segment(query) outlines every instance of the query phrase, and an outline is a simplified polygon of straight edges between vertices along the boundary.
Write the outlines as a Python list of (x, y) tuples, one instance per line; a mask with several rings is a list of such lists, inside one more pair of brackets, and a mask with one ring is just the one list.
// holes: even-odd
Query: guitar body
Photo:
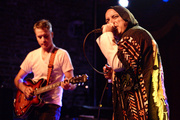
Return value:
[[(14, 101), (14, 111), (17, 117), (22, 118), (24, 118), (28, 116), (28, 115), (35, 106), (39, 106), (43, 104), (41, 99), (40, 96), (40, 95), (33, 96), (32, 98), (27, 99), (23, 93), (22, 91), (18, 90)], [(44, 79), (40, 79), (36, 84), (33, 83), (31, 79), (28, 79), (23, 83), (27, 86), (31, 86), (33, 89), (34, 90), (41, 87), (43, 84), (45, 80)]]
[[(14, 112), (17, 117), (22, 118), (26, 118), (34, 107), (35, 107), (43, 105), (43, 102), (41, 98), (42, 94), (59, 86), (61, 86), (61, 83), (64, 81), (60, 82), (57, 82), (53, 84), (49, 85), (46, 85), (47, 80), (46, 82), (44, 79), (40, 79), (37, 83), (34, 84), (31, 79), (26, 79), (28, 80), (24, 81), (24, 85), (29, 86), (31, 86), (34, 92), (34, 96), (31, 98), (27, 99), (24, 94), (24, 93), (19, 90), (17, 92), (16, 96), (14, 100)], [(85, 75), (74, 77), (69, 80), (68, 81), (68, 82), (73, 84), (82, 83), (86, 82), (88, 78), (88, 77), (85, 73)]]

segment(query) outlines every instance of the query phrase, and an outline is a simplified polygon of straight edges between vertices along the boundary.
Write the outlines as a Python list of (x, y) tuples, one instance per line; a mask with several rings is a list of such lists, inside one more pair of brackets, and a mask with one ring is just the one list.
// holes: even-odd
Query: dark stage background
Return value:
[[(13, 108), (13, 100), (17, 90), (14, 85), (13, 80), (19, 70), (19, 66), (24, 59), (28, 52), (39, 47), (33, 32), (33, 26), (36, 21), (44, 18), (50, 20), (53, 26), (54, 36), (54, 43), (59, 47), (66, 49), (70, 55), (75, 69), (74, 71), (75, 75), (87, 74), (89, 78), (87, 83), (88, 89), (83, 86), (79, 86), (75, 91), (65, 91), (63, 101), (62, 115), (61, 119), (86, 119), (81, 115), (88, 115), (89, 119), (97, 118), (99, 101), (105, 85), (105, 80), (103, 76), (92, 69), (85, 58), (83, 52), (83, 42), (86, 35), (92, 30), (96, 28), (100, 28), (104, 23), (104, 14), (107, 6), (113, 5), (117, 5), (117, 0), (65, 0), (67, 1), (56, 0), (0, 0), (0, 120), (18, 120), (14, 117)], [(170, 107), (171, 120), (176, 120), (180, 119), (179, 114), (180, 103), (179, 101), (180, 92), (179, 81), (180, 75), (179, 71), (180, 65), (180, 44), (179, 40), (180, 30), (180, 0), (170, 0), (166, 3), (161, 0), (129, 0), (130, 4), (129, 8), (139, 22), (141, 26), (145, 28), (151, 32), (158, 44), (160, 51), (164, 68), (165, 81), (165, 85)], [(95, 42), (95, 40), (99, 34), (91, 34), (87, 39), (85, 48), (87, 56), (92, 65), (100, 71), (106, 62), (106, 61)], [(109, 83), (106, 88), (102, 102), (101, 114), (100, 115), (102, 119), (111, 119), (112, 110), (111, 107), (111, 86)], [(27, 77), (33, 77), (31, 75)]]

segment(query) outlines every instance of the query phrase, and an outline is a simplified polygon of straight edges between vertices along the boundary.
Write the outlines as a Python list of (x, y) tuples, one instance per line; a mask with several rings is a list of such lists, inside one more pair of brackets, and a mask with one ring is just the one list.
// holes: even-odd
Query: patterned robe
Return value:
[(114, 114), (113, 116), (114, 120), (168, 120), (168, 115), (169, 109), (166, 95), (164, 85), (164, 81), (163, 70), (161, 62), (160, 53), (159, 55), (158, 47), (151, 34), (140, 26), (136, 25), (125, 32), (118, 43), (118, 50), (117, 54), (120, 61), (122, 62), (125, 69), (124, 71), (114, 73), (113, 78), (112, 86), (113, 100), (113, 110)]

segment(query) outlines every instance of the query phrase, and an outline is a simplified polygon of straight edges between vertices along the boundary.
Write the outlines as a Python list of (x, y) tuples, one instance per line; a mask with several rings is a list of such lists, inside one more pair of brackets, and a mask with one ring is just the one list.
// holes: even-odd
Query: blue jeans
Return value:
[(35, 107), (29, 115), (27, 119), (28, 120), (58, 120), (60, 119), (61, 111), (61, 107), (57, 105), (53, 104), (46, 104), (41, 107)]

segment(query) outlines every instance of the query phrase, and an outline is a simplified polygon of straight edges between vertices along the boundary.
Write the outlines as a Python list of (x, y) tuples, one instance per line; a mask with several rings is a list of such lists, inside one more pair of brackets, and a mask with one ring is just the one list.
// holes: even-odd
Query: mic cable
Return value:
[(92, 33), (98, 33), (102, 32), (102, 29), (100, 28), (96, 29), (95, 29), (89, 32), (86, 36), (83, 43), (83, 52), (86, 59), (89, 64), (93, 69), (94, 70), (98, 73), (101, 74), (106, 74), (103, 72), (98, 71), (96, 68), (95, 69), (88, 59), (85, 52), (85, 43), (87, 39), (88, 36)]

